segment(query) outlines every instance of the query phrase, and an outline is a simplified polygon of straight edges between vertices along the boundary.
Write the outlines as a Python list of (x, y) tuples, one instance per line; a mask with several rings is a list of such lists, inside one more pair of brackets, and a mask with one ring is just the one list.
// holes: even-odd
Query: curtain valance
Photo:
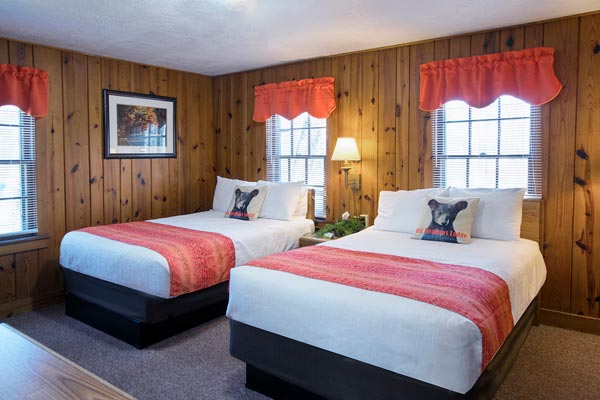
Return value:
[(462, 58), (443, 60), (428, 63), (420, 65), (420, 109), (427, 111), (432, 111), (438, 108), (448, 101), (453, 100), (462, 100), (471, 106), (479, 108), (487, 106), (500, 96), (506, 94), (511, 95), (534, 105), (539, 105), (549, 102), (557, 96), (562, 87), (553, 70), (554, 54), (554, 49), (545, 47), (538, 47), (529, 49)]
[(49, 90), (48, 75), (45, 71), (30, 67), (21, 67), (16, 65), (6, 64), (0, 64), (0, 106), (7, 105), (14, 105), (34, 117), (42, 117), (48, 114), (48, 100)]
[(278, 114), (287, 119), (292, 119), (304, 112), (307, 112), (314, 117), (319, 118), (327, 118), (336, 107), (334, 92), (334, 78), (330, 77), (324, 78), (308, 79), (269, 84), (258, 86), (255, 87), (255, 103), (253, 120), (257, 122), (264, 122), (274, 114)]

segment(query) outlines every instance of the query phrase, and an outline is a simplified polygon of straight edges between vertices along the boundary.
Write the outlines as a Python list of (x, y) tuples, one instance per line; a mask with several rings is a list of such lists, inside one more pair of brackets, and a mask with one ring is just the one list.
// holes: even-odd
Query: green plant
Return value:
[(315, 237), (326, 237), (325, 234), (332, 233), (334, 237), (338, 238), (361, 231), (365, 228), (364, 221), (358, 217), (353, 217), (346, 220), (339, 220), (333, 223), (326, 224), (315, 233)]

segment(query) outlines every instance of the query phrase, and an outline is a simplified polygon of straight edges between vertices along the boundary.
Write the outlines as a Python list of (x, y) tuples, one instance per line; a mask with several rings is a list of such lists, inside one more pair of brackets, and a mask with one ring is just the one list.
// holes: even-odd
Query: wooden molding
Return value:
[(8, 244), (4, 245), (0, 245), (0, 256), (41, 249), (48, 248), (50, 242), (48, 236), (42, 237), (28, 238), (21, 240), (12, 242)]
[(58, 293), (48, 293), (41, 295), (33, 296), (15, 300), (6, 303), (0, 304), (0, 321), (11, 316), (46, 307), (63, 302), (64, 302), (64, 293), (60, 292)]
[(540, 322), (541, 324), (553, 326), (561, 328), (600, 335), (600, 319), (579, 315), (566, 313), (542, 308), (540, 311)]

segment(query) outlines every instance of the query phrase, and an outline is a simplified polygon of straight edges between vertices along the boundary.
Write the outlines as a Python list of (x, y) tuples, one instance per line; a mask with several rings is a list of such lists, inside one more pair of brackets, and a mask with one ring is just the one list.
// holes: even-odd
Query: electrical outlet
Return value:
[(361, 214), (359, 217), (363, 222), (365, 226), (365, 228), (370, 226), (370, 222), (369, 215), (367, 214)]

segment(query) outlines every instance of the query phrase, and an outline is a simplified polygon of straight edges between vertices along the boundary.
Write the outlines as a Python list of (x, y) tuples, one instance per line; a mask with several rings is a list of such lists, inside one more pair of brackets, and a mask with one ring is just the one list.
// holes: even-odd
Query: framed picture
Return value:
[(103, 89), (104, 136), (104, 158), (135, 158), (176, 157), (176, 98)]

